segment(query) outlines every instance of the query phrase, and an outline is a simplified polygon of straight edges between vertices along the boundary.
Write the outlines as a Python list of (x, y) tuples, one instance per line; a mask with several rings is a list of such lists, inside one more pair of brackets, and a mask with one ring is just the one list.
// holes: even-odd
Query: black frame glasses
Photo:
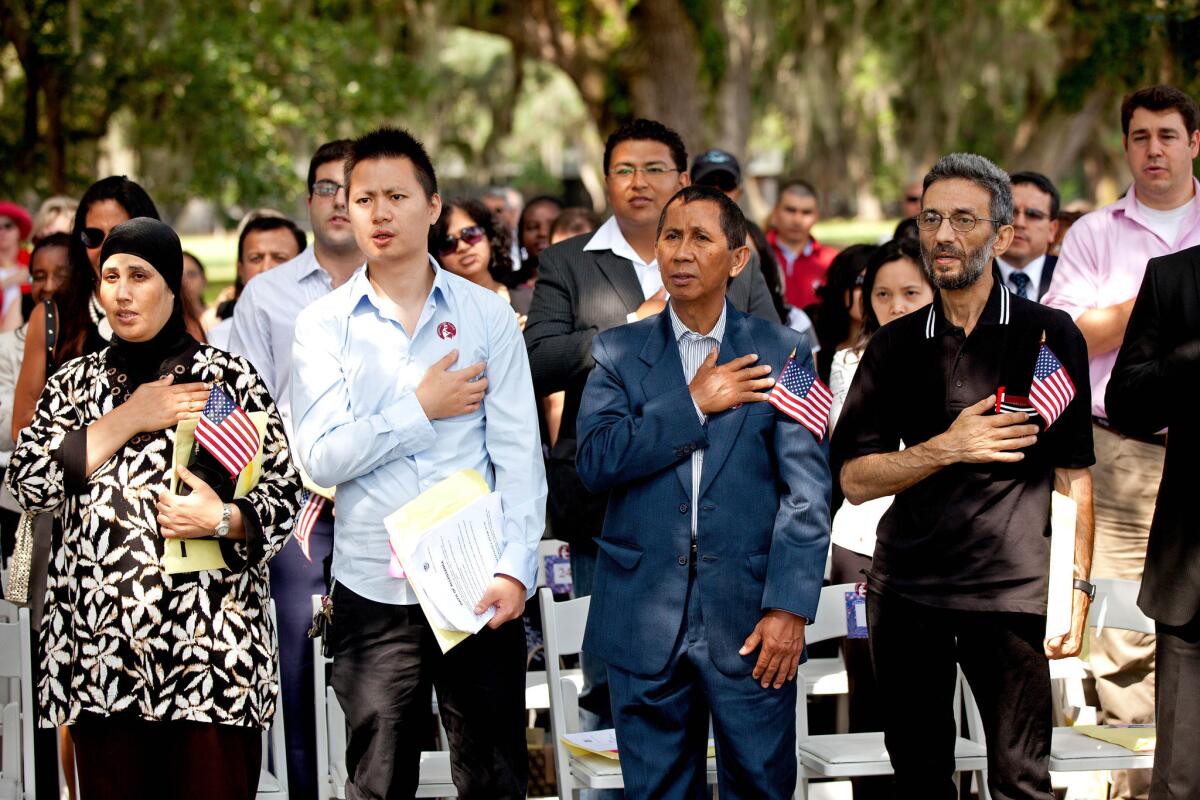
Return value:
[(312, 189), (313, 194), (326, 198), (335, 196), (340, 189), (344, 188), (344, 185), (328, 179), (322, 179), (314, 182)]

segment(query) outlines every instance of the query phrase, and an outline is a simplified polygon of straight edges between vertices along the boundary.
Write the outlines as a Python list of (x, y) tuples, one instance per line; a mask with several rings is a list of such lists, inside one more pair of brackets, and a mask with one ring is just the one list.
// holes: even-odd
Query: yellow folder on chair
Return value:
[[(228, 568), (221, 552), (220, 543), (214, 538), (195, 538), (186, 540), (174, 539), (165, 539), (163, 565), (166, 574), (175, 574)], [(247, 412), (259, 433), (259, 447), (255, 456), (239, 475), (235, 487), (234, 498), (243, 497), (258, 485), (262, 470), (263, 442), (267, 426), (268, 418), (266, 412)], [(180, 465), (187, 466), (194, 443), (196, 420), (184, 420), (177, 424), (171, 465), (170, 484), (172, 493), (177, 493), (179, 481), (175, 467)]]

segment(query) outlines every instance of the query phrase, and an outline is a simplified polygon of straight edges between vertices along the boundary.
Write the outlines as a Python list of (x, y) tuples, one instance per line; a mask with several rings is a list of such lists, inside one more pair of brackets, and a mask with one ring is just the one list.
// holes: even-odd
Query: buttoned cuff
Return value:
[(638, 317), (636, 312), (631, 312), (626, 315), (626, 323), (633, 323), (638, 321)]
[(517, 580), (525, 586), (527, 598), (532, 596), (536, 589), (537, 577), (537, 559), (536, 550), (532, 552), (521, 543), (511, 542), (505, 546), (493, 574), (508, 576)]
[(380, 412), (390, 431), (400, 439), (399, 443), (409, 455), (417, 453), (433, 445), (436, 435), (431, 422), (427, 417), (423, 408), (417, 398), (414, 391), (404, 394), (397, 401)]

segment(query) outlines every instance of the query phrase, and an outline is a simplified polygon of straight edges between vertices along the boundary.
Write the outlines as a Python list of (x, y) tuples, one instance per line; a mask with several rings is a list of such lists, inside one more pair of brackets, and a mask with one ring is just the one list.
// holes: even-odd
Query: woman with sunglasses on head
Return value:
[[(32, 313), (27, 331), (25, 352), (14, 398), (12, 427), (14, 440), (32, 420), (37, 402), (49, 376), (53, 375), (57, 367), (74, 358), (96, 352), (107, 346), (113, 332), (98, 298), (99, 258), (103, 242), (112, 228), (134, 217), (160, 218), (156, 206), (142, 187), (124, 176), (111, 176), (96, 182), (85, 192), (76, 211), (68, 248), (71, 272), (67, 285), (56, 295), (52, 305), (39, 305)], [(49, 326), (51, 333), (47, 335), (47, 310), (55, 323)], [(47, 358), (48, 349), (53, 351), (52, 360)]]
[(429, 248), (442, 267), (455, 274), (501, 295), (515, 311), (523, 328), (533, 290), (527, 286), (510, 288), (504, 282), (512, 273), (509, 236), (504, 226), (498, 224), (486, 206), (474, 199), (456, 199), (445, 204), (438, 220), (430, 229)]
[[(48, 382), (33, 421), (18, 439), (5, 483), (26, 511), (57, 514), (62, 526), (45, 594), (39, 716), (43, 724), (71, 725), (82, 797), (92, 800), (143, 797), (254, 799), (261, 769), (261, 734), (272, 718), (278, 686), (274, 660), (276, 641), (268, 610), (267, 563), (288, 538), (299, 508), (300, 482), (290, 457), (281, 419), (261, 379), (246, 360), (198, 342), (187, 332), (183, 311), (183, 258), (179, 239), (171, 228), (154, 219), (136, 218), (113, 228), (102, 245), (99, 296), (114, 331), (108, 347), (62, 366)], [(189, 468), (173, 460), (179, 423), (199, 419), (225, 433), (210, 450), (189, 448)], [(219, 568), (170, 569), (165, 542), (178, 540), (180, 555), (196, 554), (202, 540), (220, 553)], [(233, 481), (257, 448), (256, 483), (237, 498)]]

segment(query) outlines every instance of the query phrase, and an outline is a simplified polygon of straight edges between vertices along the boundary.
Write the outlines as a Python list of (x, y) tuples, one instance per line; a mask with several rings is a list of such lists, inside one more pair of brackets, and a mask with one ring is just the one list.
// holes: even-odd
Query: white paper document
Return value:
[(1046, 639), (1069, 633), (1071, 625), (1074, 571), (1074, 548), (1076, 533), (1077, 504), (1073, 499), (1057, 492), (1053, 492), (1051, 506), (1051, 533), (1046, 625)]
[(478, 632), (495, 614), (494, 605), (479, 616), (473, 610), (491, 582), (502, 551), (502, 535), (503, 517), (500, 493), (493, 492), (479, 498), (428, 530), (415, 544), (406, 562), (410, 576), (415, 569), (420, 571), (419, 581), (433, 608), (425, 608), (431, 624), (438, 627), (470, 633)]

